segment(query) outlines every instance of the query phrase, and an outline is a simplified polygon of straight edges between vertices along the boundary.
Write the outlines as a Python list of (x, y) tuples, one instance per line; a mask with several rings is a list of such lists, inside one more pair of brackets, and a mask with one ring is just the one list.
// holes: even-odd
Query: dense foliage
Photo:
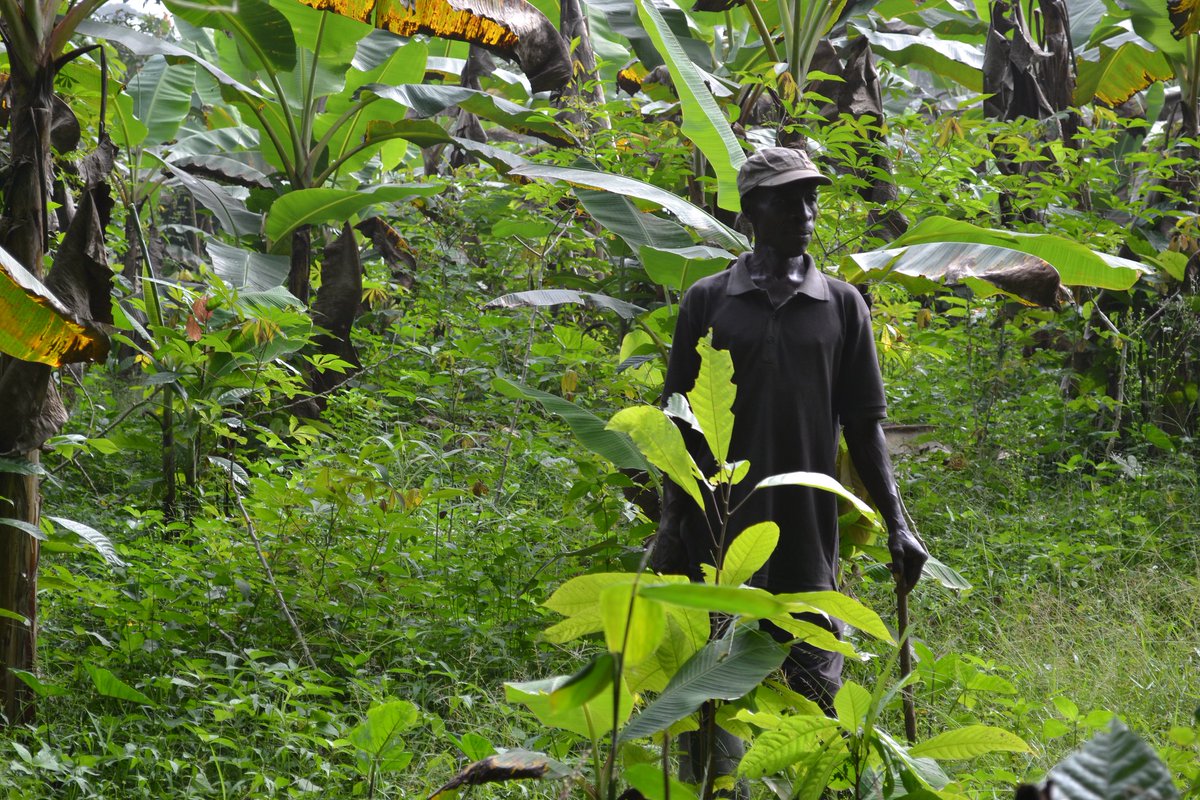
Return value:
[[(690, 53), (709, 45), (746, 102), (721, 108), (668, 46), (673, 30), (647, 2), (634, 17), (603, 16), (639, 53), (663, 51), (678, 97), (648, 78), (636, 94), (593, 104), (579, 91), (558, 116), (504, 103), (505, 95), (541, 108), (514, 72), (421, 82), (468, 52), (417, 36), (397, 48), (337, 17), (281, 1), (232, 12), (180, 3), (177, 44), (133, 28), (83, 30), (121, 45), (108, 56), (125, 77), (102, 88), (91, 54), (60, 70), (57, 87), (95, 147), (104, 91), (120, 153), (106, 244), (117, 270), (111, 355), (102, 363), (54, 373), (72, 419), (41, 446), (40, 465), (5, 453), (0, 472), (41, 474), (38, 665), (14, 673), (37, 699), (37, 716), (0, 736), (0, 789), (9, 797), (428, 797), (469, 764), (505, 752), (497, 767), (548, 779), (469, 789), (490, 796), (612, 796), (629, 786), (662, 797), (662, 731), (679, 732), (701, 703), (753, 744), (744, 766), (757, 795), (818, 797), (827, 786), (860, 797), (995, 795), (1034, 781), (1117, 716), (1154, 747), (1182, 792), (1200, 793), (1200, 700), (1194, 687), (1200, 634), (1197, 443), (1200, 318), (1195, 282), (1194, 141), (1155, 119), (1088, 105), (1072, 140), (1047, 135), (1047, 120), (988, 115), (979, 95), (924, 73), (944, 40), (911, 43), (876, 65), (887, 119), (828, 109), (829, 79), (777, 95), (764, 57), (748, 55), (751, 22), (694, 28)], [(892, 422), (917, 427), (896, 459), (908, 508), (942, 568), (912, 596), (918, 743), (898, 744), (902, 728), (890, 581), (867, 540), (845, 553), (845, 593), (861, 602), (826, 609), (855, 623), (846, 695), (828, 726), (771, 680), (772, 662), (741, 628), (730, 697), (686, 685), (696, 703), (678, 715), (649, 712), (690, 658), (705, 659), (707, 636), (672, 638), (673, 624), (717, 609), (751, 620), (796, 609), (712, 587), (634, 586), (657, 495), (640, 454), (602, 422), (657, 405), (679, 292), (699, 275), (722, 267), (741, 236), (718, 194), (723, 129), (764, 94), (779, 100), (765, 119), (740, 120), (741, 141), (801, 132), (837, 181), (823, 193), (814, 250), (822, 267), (869, 283)], [(851, 257), (892, 245), (1023, 244), (1012, 232), (1041, 234), (1032, 254), (1080, 277), (1062, 307), (1033, 307), (1012, 285), (969, 271), (955, 282), (932, 256), (915, 269)], [(244, 35), (250, 9), (287, 18), (295, 47)], [(780, 45), (816, 70), (814, 43), (790, 29)], [(481, 119), (516, 132), (509, 145), (468, 135)], [(979, 18), (947, 5), (964, 43), (979, 35)], [(831, 31), (841, 9), (813, 2), (812, 18)], [(602, 39), (596, 49), (605, 79), (622, 66)], [(917, 36), (875, 28), (883, 14), (851, 37)], [(570, 630), (583, 605), (604, 612)], [(431, 118), (450, 109), (456, 138)]]

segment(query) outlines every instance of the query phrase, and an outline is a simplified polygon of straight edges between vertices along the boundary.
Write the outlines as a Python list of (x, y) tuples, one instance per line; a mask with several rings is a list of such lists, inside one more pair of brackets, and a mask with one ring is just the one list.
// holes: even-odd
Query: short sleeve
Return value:
[(839, 419), (883, 419), (886, 415), (886, 400), (875, 345), (869, 310), (859, 292), (852, 288), (844, 293), (842, 300), (844, 312), (844, 337), (836, 388), (835, 403)]

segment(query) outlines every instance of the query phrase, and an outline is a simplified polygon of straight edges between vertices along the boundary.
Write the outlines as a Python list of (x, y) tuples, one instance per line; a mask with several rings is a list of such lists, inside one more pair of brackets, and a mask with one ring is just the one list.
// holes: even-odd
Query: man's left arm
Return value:
[(923, 566), (928, 558), (928, 552), (914, 532), (910, 531), (904, 513), (880, 420), (873, 418), (852, 418), (843, 420), (843, 433), (851, 459), (872, 500), (880, 512), (888, 531), (888, 546), (892, 556), (893, 573), (897, 575), (902, 590), (908, 592), (919, 580)]

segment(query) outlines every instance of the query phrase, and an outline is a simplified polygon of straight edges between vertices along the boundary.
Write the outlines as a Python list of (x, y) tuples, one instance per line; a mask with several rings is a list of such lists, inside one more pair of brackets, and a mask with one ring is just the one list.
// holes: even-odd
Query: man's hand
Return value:
[(929, 557), (928, 552), (920, 540), (904, 525), (889, 533), (888, 544), (892, 559), (891, 568), (896, 579), (899, 591), (906, 593), (912, 590), (920, 578), (923, 567)]

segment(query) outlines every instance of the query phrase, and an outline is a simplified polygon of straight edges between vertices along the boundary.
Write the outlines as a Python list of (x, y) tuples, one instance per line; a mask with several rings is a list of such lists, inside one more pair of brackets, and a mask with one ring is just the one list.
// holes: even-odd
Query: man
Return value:
[[(778, 487), (747, 494), (764, 477), (803, 470), (834, 475), (840, 428), (851, 458), (887, 526), (894, 574), (903, 592), (917, 583), (928, 553), (906, 524), (880, 422), (887, 411), (868, 309), (858, 290), (819, 271), (808, 252), (818, 207), (818, 187), (831, 184), (802, 149), (767, 148), (750, 155), (737, 176), (743, 212), (754, 229), (754, 250), (739, 257), (730, 269), (697, 282), (682, 299), (662, 397), (691, 390), (700, 366), (695, 344), (712, 329), (714, 347), (731, 352), (737, 389), (729, 460), (749, 460), (750, 472), (734, 489), (728, 541), (757, 521), (772, 520), (780, 526), (779, 545), (753, 583), (775, 593), (837, 590), (838, 533), (836, 496), (806, 487)], [(706, 516), (682, 490), (668, 481), (653, 561), (656, 570), (700, 578), (701, 563), (717, 564), (718, 548)], [(784, 667), (790, 685), (828, 710), (841, 683), (842, 655), (796, 643)], [(717, 467), (702, 438), (685, 429), (691, 451), (701, 469), (711, 476)], [(838, 625), (820, 618), (811, 620), (840, 632)], [(776, 638), (789, 641), (791, 636), (771, 625)]]

